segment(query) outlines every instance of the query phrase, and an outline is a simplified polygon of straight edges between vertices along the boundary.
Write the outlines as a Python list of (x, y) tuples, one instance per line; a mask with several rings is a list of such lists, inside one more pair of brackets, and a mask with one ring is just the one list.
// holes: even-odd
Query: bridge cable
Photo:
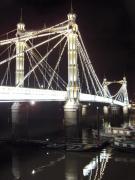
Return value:
[(82, 52), (83, 51), (81, 46), (79, 42), (78, 41), (78, 46), (80, 51), (80, 55), (82, 55), (84, 62), (84, 64), (86, 68), (89, 75), (89, 77), (92, 83), (95, 93), (97, 94), (97, 92), (96, 88), (94, 84), (94, 82), (91, 75), (90, 76), (90, 71), (87, 64), (86, 65), (85, 61), (86, 63), (85, 58)]
[[(36, 45), (28, 49), (23, 51), (24, 53), (29, 51), (44, 44), (48, 42), (49, 41), (53, 40), (61, 36), (60, 35), (60, 34), (50, 39)], [(18, 53), (15, 55), (0, 62), (0, 66), (1, 65), (9, 61), (10, 61), (15, 58), (23, 52), (19, 53)]]
[[(47, 71), (47, 68), (44, 67), (43, 65), (41, 64), (38, 66), (39, 71), (46, 81), (46, 80), (47, 84), (50, 82), (47, 80), (47, 76), (44, 74), (44, 72), (43, 72), (45, 70), (50, 78), (51, 77), (50, 73)], [(35, 64), (37, 64), (39, 60), (37, 58), (32, 52), (29, 52), (33, 56), (33, 60), (35, 62)], [(51, 87), (51, 89), (54, 89)], [(43, 68), (41, 69), (41, 68)], [(40, 67), (41, 66), (41, 67)], [(43, 69), (43, 70), (42, 70)]]
[[(45, 65), (46, 69), (50, 69), (53, 73), (54, 74), (59, 77), (60, 80), (64, 88), (68, 87), (67, 86), (67, 83), (55, 72), (54, 71), (51, 67), (47, 62), (47, 61), (42, 62), (46, 64)], [(44, 58), (42, 56), (36, 48), (35, 49), (35, 50), (39, 56), (40, 58)], [(36, 58), (37, 60), (38, 58), (33, 51), (31, 52), (35, 54), (33, 54)], [(31, 42), (30, 41), (30, 43), (31, 43)], [(42, 64), (41, 65), (42, 67)]]
[[(33, 66), (29, 55), (28, 52), (26, 53), (30, 64), (31, 70), (33, 67)], [(40, 89), (40, 84), (36, 74), (35, 69), (33, 72), (37, 82)]]
[(91, 69), (92, 72), (94, 76), (96, 81), (97, 81), (97, 83), (99, 86), (98, 85), (101, 95), (104, 96), (103, 93), (103, 88), (99, 80), (98, 79), (98, 78), (94, 70), (89, 57), (83, 42), (80, 32), (78, 31), (80, 41), (81, 41), (82, 46), (84, 50), (84, 55), (85, 53), (86, 59), (88, 64)]
[[(45, 75), (41, 69), (40, 66), (38, 67), (40, 72), (45, 79), (48, 85), (48, 83), (49, 83)], [(32, 57), (33, 57), (33, 61), (34, 61), (36, 65), (38, 61), (35, 60), (38, 60), (37, 57), (35, 57), (31, 51), (29, 52)], [(42, 68), (44, 67), (42, 66), (41, 66)], [(40, 65), (41, 65), (41, 64), (40, 63)], [(46, 69), (45, 68), (45, 70), (46, 70)], [(47, 72), (48, 72), (48, 71), (47, 70)]]
[[(45, 61), (41, 64), (40, 63), (40, 66), (44, 69), (45, 69), (46, 72), (49, 73), (48, 70), (50, 69), (52, 72), (53, 74), (54, 71), (49, 64)], [(64, 88), (66, 88), (65, 84), (66, 84), (60, 76), (56, 73), (57, 76), (59, 77), (62, 84)], [(40, 58), (38, 57), (37, 56), (33, 51), (31, 52), (34, 57), (38, 60)], [(36, 50), (38, 49), (34, 49), (39, 53), (40, 57), (41, 58), (42, 58), (41, 54)], [(48, 74), (50, 77), (51, 79), (52, 74)], [(45, 63), (45, 68), (42, 64), (44, 63)], [(43, 77), (45, 77), (45, 80), (46, 78), (43, 74), (45, 73), (42, 73)], [(58, 83), (56, 82), (55, 82), (56, 84)], [(48, 85), (48, 80), (47, 83)], [(64, 84), (63, 85), (63, 83), (64, 83)]]
[[(1, 84), (2, 86), (4, 82), (6, 77), (7, 77), (8, 72), (10, 67), (10, 62), (12, 61), (8, 62), (8, 66), (3, 77), (2, 82), (1, 80)], [(12, 47), (13, 44), (14, 46), (14, 43), (10, 44), (10, 46), (5, 50), (7, 50)], [(14, 54), (15, 51), (15, 46), (13, 52)], [(7, 83), (7, 80), (6, 81)]]
[(56, 43), (54, 47), (40, 60), (33, 68), (33, 69), (28, 72), (25, 76), (23, 80), (24, 81), (19, 82), (20, 83), (16, 86), (18, 87), (22, 84), (27, 77), (31, 74), (33, 70), (35, 70), (39, 65), (40, 64), (44, 61), (47, 56), (58, 46), (61, 41), (64, 41), (62, 40), (66, 37), (65, 36), (61, 39), (59, 39), (61, 40), (57, 42), (59, 43)]
[(59, 65), (64, 51), (67, 44), (67, 39), (60, 54), (57, 62), (54, 69), (53, 73), (49, 82), (48, 88), (48, 90), (51, 84), (55, 74), (56, 74), (56, 71)]
[[(94, 82), (91, 75), (90, 76), (91, 72), (93, 76), (95, 76), (95, 75), (96, 74), (92, 73), (92, 69), (90, 68), (89, 70), (89, 66), (90, 67), (87, 59), (83, 49), (79, 41), (78, 42), (80, 49), (80, 51), (85, 62), (86, 63), (84, 63), (86, 67), (89, 74), (89, 76), (93, 85), (95, 92), (97, 95), (97, 91), (95, 87)], [(99, 89), (100, 91), (100, 87), (99, 85)], [(99, 82), (94, 81), (97, 83)], [(95, 78), (96, 81), (96, 76)], [(102, 96), (102, 93), (101, 94)], [(94, 77), (93, 77), (93, 78), (94, 78)]]
[(12, 30), (0, 35), (0, 38), (7, 35), (8, 34), (15, 32), (17, 29), (14, 29)]
[[(44, 27), (42, 30), (37, 31), (33, 31), (29, 32), (27, 30), (27, 34), (25, 31), (24, 35), (23, 35), (18, 38), (19, 37), (9, 39), (7, 40), (2, 40), (0, 41), (0, 45), (3, 45), (18, 41), (18, 39), (21, 40), (28, 40), (34, 38), (42, 37), (43, 36), (47, 34), (42, 35), (44, 34), (40, 34), (46, 32), (47, 32), (56, 34), (56, 30), (57, 30), (57, 34), (58, 33), (61, 33), (58, 31), (59, 29), (55, 29), (53, 28), (59, 27), (57, 28), (61, 28), (61, 25), (63, 25), (69, 21), (70, 20), (66, 20), (66, 21), (60, 23), (45, 29)], [(60, 29), (61, 31), (65, 30), (67, 29), (67, 25), (66, 27), (65, 25), (63, 29)], [(18, 30), (16, 29), (14, 30), (12, 31), (14, 31)], [(53, 30), (55, 32), (50, 32)], [(3, 34), (5, 35), (8, 33)]]
[(80, 51), (78, 49), (78, 52), (81, 64), (84, 76), (86, 84), (87, 89), (89, 94), (91, 94), (88, 83), (88, 80), (86, 75), (85, 70), (82, 59)]

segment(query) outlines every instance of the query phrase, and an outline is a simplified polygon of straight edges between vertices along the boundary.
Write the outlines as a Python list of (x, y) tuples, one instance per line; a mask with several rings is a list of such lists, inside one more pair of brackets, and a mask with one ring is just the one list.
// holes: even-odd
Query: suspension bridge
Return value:
[[(80, 102), (98, 102), (117, 105), (128, 108), (129, 104), (127, 88), (127, 82), (125, 76), (122, 80), (110, 82), (104, 79), (102, 83), (99, 81), (85, 46), (76, 21), (76, 15), (73, 13), (69, 13), (68, 17), (65, 21), (50, 27), (43, 27), (42, 29), (33, 31), (28, 31), (25, 29), (25, 25), (21, 19), (17, 25), (17, 29), (12, 30), (1, 36), (0, 45), (0, 102), (18, 102), (41, 101), (65, 101), (65, 108), (76, 109)], [(122, 86), (115, 95), (111, 95), (108, 86), (112, 83), (118, 83)], [(63, 68), (67, 67), (67, 71)]]

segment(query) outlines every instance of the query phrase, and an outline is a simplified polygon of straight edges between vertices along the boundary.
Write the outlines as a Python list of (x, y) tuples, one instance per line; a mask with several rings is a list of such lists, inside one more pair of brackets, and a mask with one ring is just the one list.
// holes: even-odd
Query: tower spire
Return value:
[(73, 14), (73, 7), (72, 0), (71, 1), (71, 10), (70, 8), (71, 14)]
[(22, 22), (22, 7), (21, 10), (20, 22)]

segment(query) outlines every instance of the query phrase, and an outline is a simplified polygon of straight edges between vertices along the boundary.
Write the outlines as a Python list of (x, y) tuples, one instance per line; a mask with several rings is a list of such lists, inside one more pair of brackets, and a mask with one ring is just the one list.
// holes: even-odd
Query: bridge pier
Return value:
[(79, 103), (76, 102), (72, 100), (68, 100), (64, 106), (64, 126), (73, 126), (78, 124), (80, 111)]
[(109, 114), (109, 107), (108, 106), (104, 106), (103, 109), (104, 114), (107, 115)]
[(82, 105), (82, 118), (85, 118), (87, 114), (87, 105)]
[(123, 112), (123, 116), (124, 122), (124, 126), (127, 126), (129, 123), (129, 111), (128, 106), (123, 106), (123, 110), (122, 108)]
[(109, 106), (105, 105), (107, 106), (103, 106), (103, 115), (104, 113), (103, 125), (104, 127), (108, 125), (109, 122), (110, 124), (110, 119), (109, 121), (110, 117), (110, 110)]
[(12, 138), (14, 139), (27, 138), (28, 136), (28, 121), (27, 123), (28, 119), (28, 105), (26, 103), (22, 103), (16, 102), (12, 104), (11, 110), (12, 112), (11, 111), (12, 115)]
[(128, 106), (123, 106), (123, 114), (126, 115), (128, 114)]

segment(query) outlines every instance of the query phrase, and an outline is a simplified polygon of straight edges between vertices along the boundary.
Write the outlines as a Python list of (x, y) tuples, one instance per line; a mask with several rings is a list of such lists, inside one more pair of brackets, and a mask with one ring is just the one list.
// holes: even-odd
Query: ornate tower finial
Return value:
[(22, 16), (22, 9), (21, 7), (21, 12), (20, 21), (17, 25), (17, 34), (15, 35), (19, 36), (22, 35), (23, 32), (24, 34), (25, 30), (25, 24), (23, 23)]

